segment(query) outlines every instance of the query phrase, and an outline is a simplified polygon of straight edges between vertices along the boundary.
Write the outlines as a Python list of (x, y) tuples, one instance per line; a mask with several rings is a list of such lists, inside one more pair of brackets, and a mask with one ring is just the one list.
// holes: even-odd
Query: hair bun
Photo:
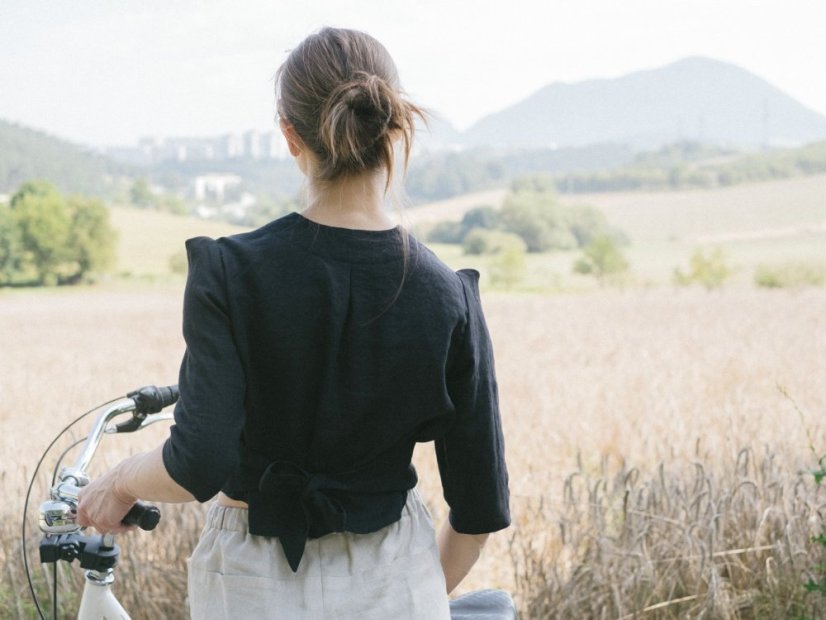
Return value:
[(319, 117), (321, 141), (332, 157), (333, 163), (348, 163), (363, 164), (365, 153), (370, 147), (387, 134), (394, 117), (399, 114), (398, 106), (400, 102), (394, 90), (379, 76), (358, 72), (351, 81), (339, 84), (329, 95)]

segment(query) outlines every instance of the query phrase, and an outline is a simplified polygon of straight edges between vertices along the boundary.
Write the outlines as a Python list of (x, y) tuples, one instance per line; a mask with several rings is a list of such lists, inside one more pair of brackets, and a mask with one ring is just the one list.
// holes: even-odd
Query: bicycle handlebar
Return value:
[[(90, 482), (86, 470), (98, 447), (104, 433), (135, 432), (159, 420), (170, 419), (171, 415), (158, 413), (164, 408), (175, 403), (179, 395), (177, 385), (163, 387), (147, 386), (130, 392), (126, 398), (116, 401), (107, 407), (98, 417), (84, 444), (83, 450), (73, 465), (62, 469), (57, 482), (50, 491), (52, 501), (46, 503), (41, 509), (41, 531), (58, 534), (80, 529), (75, 525), (77, 501), (79, 490)], [(125, 524), (136, 525), (143, 530), (153, 530), (160, 520), (160, 512), (157, 507), (139, 502), (132, 507), (123, 520)], [(109, 423), (113, 418), (126, 413), (134, 414), (127, 422), (110, 427)]]
[(150, 531), (154, 529), (159, 522), (161, 515), (159, 510), (156, 506), (140, 502), (136, 502), (124, 517), (122, 523), (129, 525), (135, 525), (145, 531)]

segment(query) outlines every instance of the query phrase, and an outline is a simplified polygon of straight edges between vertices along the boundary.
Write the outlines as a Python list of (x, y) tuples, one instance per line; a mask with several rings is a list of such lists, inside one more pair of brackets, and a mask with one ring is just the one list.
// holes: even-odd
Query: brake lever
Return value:
[(169, 421), (174, 419), (174, 414), (167, 412), (149, 415), (136, 416), (125, 422), (108, 427), (105, 431), (106, 434), (111, 434), (131, 432), (144, 429), (153, 424), (160, 422)]

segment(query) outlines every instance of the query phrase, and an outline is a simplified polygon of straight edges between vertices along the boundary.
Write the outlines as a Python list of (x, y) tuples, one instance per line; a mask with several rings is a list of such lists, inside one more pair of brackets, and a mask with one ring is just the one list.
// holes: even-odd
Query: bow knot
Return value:
[(259, 481), (259, 490), (268, 497), (270, 504), (279, 508), (272, 515), (274, 519), (273, 525), (281, 543), (291, 569), (296, 572), (302, 556), (307, 539), (345, 530), (346, 522), (346, 512), (335, 495), (335, 491), (346, 489), (345, 485), (326, 475), (308, 472), (294, 463), (286, 461), (274, 461), (268, 465)]

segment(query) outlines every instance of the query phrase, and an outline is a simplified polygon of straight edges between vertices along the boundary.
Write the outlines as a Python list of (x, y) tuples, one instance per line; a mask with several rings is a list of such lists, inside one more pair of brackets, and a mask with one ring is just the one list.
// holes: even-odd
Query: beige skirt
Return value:
[(231, 619), (372, 620), (450, 620), (449, 608), (432, 520), (416, 489), (410, 491), (400, 521), (371, 534), (334, 533), (308, 541), (297, 573), (292, 573), (277, 539), (248, 534), (247, 510), (214, 504), (209, 509), (206, 525), (189, 562), (189, 601), (191, 617), (196, 620)]

